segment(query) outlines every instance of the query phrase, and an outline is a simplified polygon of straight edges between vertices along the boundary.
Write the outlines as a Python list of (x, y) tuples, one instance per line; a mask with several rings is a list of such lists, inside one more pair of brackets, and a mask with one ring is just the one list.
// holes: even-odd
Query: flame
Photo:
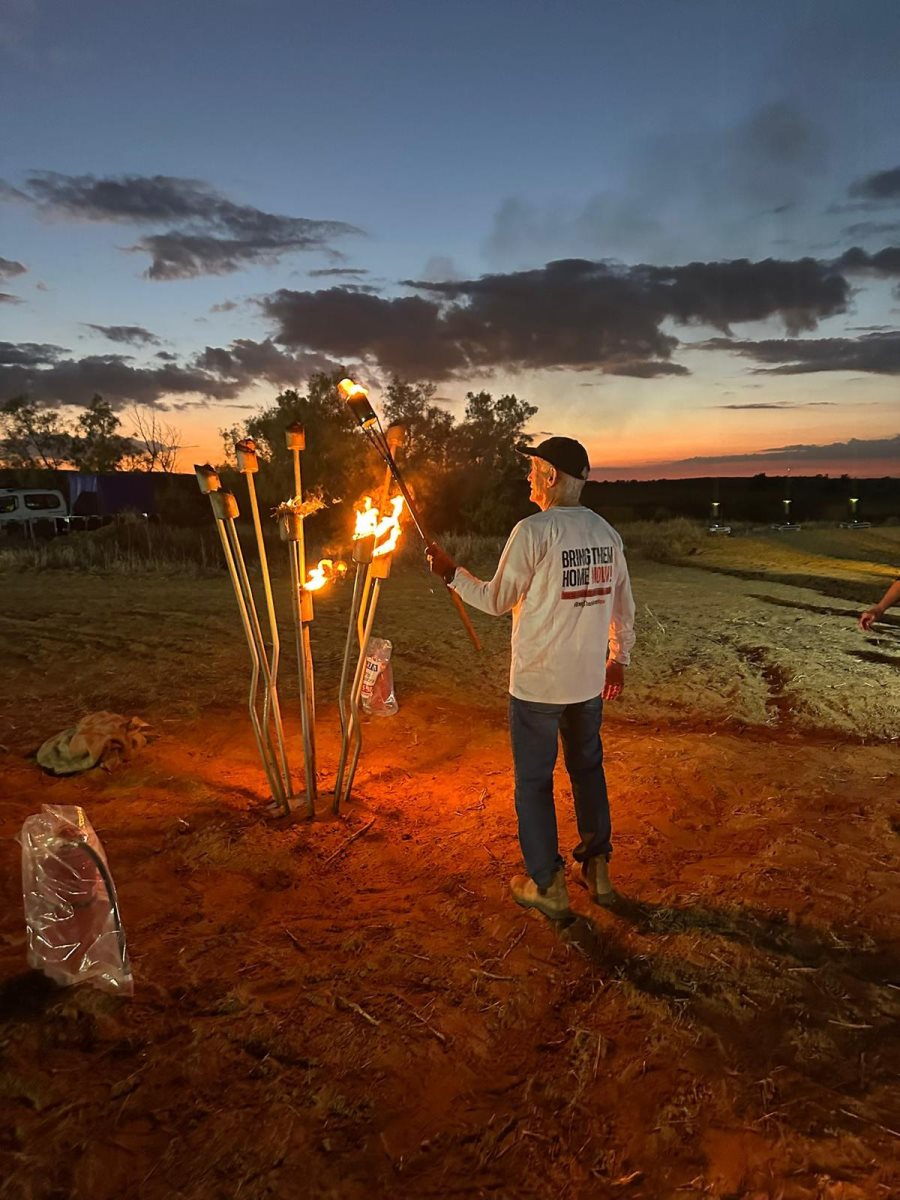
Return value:
[(309, 571), (309, 577), (303, 588), (309, 591), (319, 591), (327, 583), (344, 576), (347, 571), (347, 564), (342, 561), (335, 562), (330, 559), (324, 559), (319, 561), (318, 565)]
[(359, 540), (363, 538), (376, 536), (379, 515), (378, 510), (374, 508), (371, 497), (365, 496), (363, 500), (363, 510), (356, 510), (355, 517), (355, 526), (352, 540)]
[(386, 515), (379, 521), (376, 531), (376, 548), (374, 552), (374, 557), (385, 555), (393, 552), (397, 545), (401, 530), (399, 518), (405, 503), (403, 496), (397, 496), (391, 501), (392, 511), (390, 515)]
[(359, 398), (368, 398), (368, 390), (348, 377), (337, 383), (337, 389), (342, 399), (346, 402)]
[(356, 511), (353, 539), (357, 540), (367, 537), (374, 537), (376, 545), (373, 557), (377, 557), (392, 553), (396, 548), (401, 530), (400, 519), (405, 503), (403, 496), (396, 496), (391, 502), (391, 512), (382, 516), (374, 506), (371, 497), (367, 496), (363, 498), (363, 508)]

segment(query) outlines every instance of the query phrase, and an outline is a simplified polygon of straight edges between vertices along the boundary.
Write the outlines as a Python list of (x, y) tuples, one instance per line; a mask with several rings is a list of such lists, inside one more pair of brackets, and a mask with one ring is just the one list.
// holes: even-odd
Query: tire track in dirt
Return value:
[(764, 647), (745, 646), (732, 643), (743, 661), (762, 676), (768, 691), (766, 707), (771, 716), (771, 723), (781, 728), (789, 728), (793, 723), (794, 708), (792, 701), (785, 695), (785, 688), (791, 679), (791, 675), (772, 659), (769, 651)]

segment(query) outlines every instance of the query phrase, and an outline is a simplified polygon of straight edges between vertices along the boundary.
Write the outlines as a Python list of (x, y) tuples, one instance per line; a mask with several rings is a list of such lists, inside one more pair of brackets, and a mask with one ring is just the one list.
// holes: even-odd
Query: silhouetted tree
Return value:
[(78, 471), (97, 473), (113, 472), (119, 469), (123, 459), (130, 449), (130, 441), (118, 433), (121, 423), (110, 404), (96, 393), (78, 419), (72, 440), (71, 459)]
[(72, 447), (72, 435), (57, 411), (39, 405), (24, 395), (8, 400), (0, 409), (0, 465), (16, 468), (58, 469), (71, 461)]
[(133, 428), (129, 448), (124, 457), (123, 464), (125, 469), (135, 471), (157, 471), (169, 474), (174, 472), (178, 455), (180, 434), (174, 426), (163, 422), (158, 411), (151, 407), (134, 405), (128, 414)]

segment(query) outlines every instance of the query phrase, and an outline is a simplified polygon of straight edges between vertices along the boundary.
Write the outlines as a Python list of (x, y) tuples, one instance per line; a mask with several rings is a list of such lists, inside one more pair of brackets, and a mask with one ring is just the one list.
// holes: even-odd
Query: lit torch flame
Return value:
[(391, 501), (392, 513), (381, 518), (376, 529), (376, 548), (374, 552), (374, 557), (385, 555), (393, 552), (397, 545), (401, 531), (399, 518), (405, 503), (403, 496), (397, 496)]
[(308, 579), (303, 588), (309, 591), (318, 591), (327, 583), (346, 574), (348, 565), (342, 561), (335, 562), (330, 559), (324, 559), (319, 561), (318, 565), (310, 570)]
[(355, 511), (355, 526), (352, 540), (359, 540), (376, 535), (379, 513), (374, 507), (370, 496), (366, 496), (363, 500), (363, 509)]
[(403, 511), (405, 503), (403, 496), (396, 496), (391, 502), (391, 512), (382, 516), (374, 506), (370, 496), (366, 496), (363, 501), (363, 508), (355, 512), (355, 527), (352, 539), (358, 540), (368, 537), (374, 538), (376, 547), (374, 551), (374, 557), (379, 557), (393, 552), (396, 548), (401, 531), (400, 516)]

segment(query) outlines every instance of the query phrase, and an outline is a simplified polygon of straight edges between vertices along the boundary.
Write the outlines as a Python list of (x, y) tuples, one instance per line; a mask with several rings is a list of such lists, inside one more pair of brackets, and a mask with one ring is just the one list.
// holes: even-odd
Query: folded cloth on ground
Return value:
[(37, 761), (45, 769), (57, 775), (72, 774), (92, 768), (102, 761), (109, 769), (146, 744), (148, 723), (136, 717), (130, 718), (111, 712), (93, 712), (84, 717), (74, 726), (46, 740), (37, 752)]

